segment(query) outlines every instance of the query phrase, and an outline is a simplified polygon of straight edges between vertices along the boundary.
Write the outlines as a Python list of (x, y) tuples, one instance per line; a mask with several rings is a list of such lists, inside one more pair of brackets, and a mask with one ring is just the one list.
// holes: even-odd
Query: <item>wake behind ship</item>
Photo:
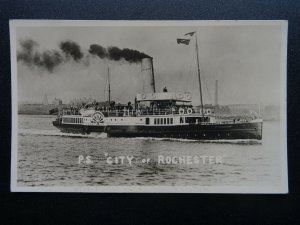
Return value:
[[(251, 139), (262, 140), (263, 121), (258, 114), (247, 116), (233, 116), (216, 114), (213, 108), (205, 108), (203, 103), (201, 85), (197, 39), (197, 32), (192, 32), (187, 34), (195, 37), (198, 74), (199, 82), (200, 106), (196, 107), (192, 106), (192, 97), (190, 92), (168, 92), (166, 87), (162, 92), (156, 92), (152, 58), (146, 58), (142, 59), (142, 71), (144, 71), (144, 79), (148, 84), (147, 92), (137, 94), (133, 104), (129, 103), (122, 106), (113, 104), (110, 100), (110, 82), (109, 85), (109, 104), (104, 107), (91, 102), (83, 104), (79, 107), (68, 110), (61, 109), (57, 118), (52, 124), (64, 132), (78, 132), (82, 133), (99, 132), (103, 132), (107, 133), (108, 137), (148, 137), (171, 138), (180, 138), (202, 140), (222, 140), (227, 139), (231, 140), (242, 139)], [(187, 44), (181, 40), (191, 40), (189, 39), (179, 39), (178, 44), (182, 43)]]

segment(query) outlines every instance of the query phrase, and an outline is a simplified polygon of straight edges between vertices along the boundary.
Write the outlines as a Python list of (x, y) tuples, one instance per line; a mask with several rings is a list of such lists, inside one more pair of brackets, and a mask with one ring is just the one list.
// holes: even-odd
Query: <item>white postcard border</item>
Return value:
[[(170, 21), (163, 21), (155, 20), (151, 21), (141, 20), (137, 21), (119, 20), (104, 20), (100, 21), (92, 20), (9, 20), (10, 30), (11, 62), (11, 96), (12, 112), (11, 157), (11, 192), (81, 192), (126, 193), (216, 193), (266, 193), (270, 194), (279, 193), (288, 193), (287, 149), (287, 119), (286, 115), (287, 103), (286, 95), (287, 63), (287, 36), (288, 22), (281, 20), (230, 20), (218, 21), (210, 20), (206, 21), (192, 20), (178, 21), (174, 20)], [(117, 26), (227, 26), (256, 25), (280, 25), (282, 28), (282, 39), (281, 44), (282, 48), (281, 61), (281, 101), (282, 105), (281, 109), (281, 151), (280, 155), (281, 161), (280, 169), (281, 175), (281, 185), (276, 187), (272, 186), (72, 186), (66, 187), (60, 186), (38, 187), (28, 187), (18, 186), (17, 181), (17, 166), (18, 162), (17, 158), (18, 148), (18, 116), (17, 111), (18, 107), (17, 100), (18, 93), (17, 82), (16, 41), (16, 28), (21, 27), (49, 27), (53, 26), (57, 27), (62, 26)]]

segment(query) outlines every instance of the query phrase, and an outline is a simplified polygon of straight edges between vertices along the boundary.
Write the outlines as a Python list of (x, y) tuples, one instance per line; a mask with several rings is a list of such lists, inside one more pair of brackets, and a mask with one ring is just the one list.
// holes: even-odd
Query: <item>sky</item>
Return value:
[(84, 56), (79, 62), (71, 59), (60, 64), (51, 71), (34, 66), (29, 66), (19, 59), (17, 63), (18, 93), (18, 102), (41, 103), (46, 92), (50, 103), (55, 97), (63, 99), (64, 104), (75, 98), (91, 97), (101, 101), (107, 100), (107, 68), (109, 64), (110, 69), (112, 100), (124, 103), (134, 100), (136, 93), (141, 92), (143, 85), (140, 63), (129, 63), (123, 60), (117, 62), (92, 56), (88, 53), (89, 45), (98, 44), (105, 47), (112, 46), (137, 50), (153, 57), (156, 88), (157, 92), (162, 92), (163, 87), (167, 87), (169, 92), (183, 92), (187, 91), (192, 93), (194, 105), (199, 104), (199, 86), (197, 72), (195, 46), (195, 36), (191, 37), (190, 45), (177, 44), (176, 39), (189, 37), (183, 34), (197, 30), (199, 57), (204, 103), (210, 104), (214, 102), (215, 80), (218, 80), (219, 88), (219, 104), (223, 105), (230, 104), (280, 104), (282, 86), (281, 81), (281, 60), (284, 49), (281, 38), (281, 27), (277, 25), (224, 25), (220, 22), (213, 25), (185, 26), (76, 26), (43, 26), (28, 27), (24, 26), (16, 28), (17, 51), (21, 51), (20, 41), (30, 39), (38, 43), (36, 50), (41, 52), (49, 50), (59, 50), (59, 43), (68, 40), (75, 42), (79, 45)]

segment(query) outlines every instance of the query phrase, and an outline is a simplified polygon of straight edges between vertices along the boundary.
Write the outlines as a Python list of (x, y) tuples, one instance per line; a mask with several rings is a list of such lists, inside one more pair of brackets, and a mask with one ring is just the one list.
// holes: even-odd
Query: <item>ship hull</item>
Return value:
[(147, 137), (170, 138), (178, 138), (202, 140), (221, 140), (228, 139), (226, 140), (235, 139), (251, 139), (262, 140), (262, 122), (252, 122), (250, 123), (243, 123), (221, 124), (211, 124), (207, 125), (191, 124), (187, 125), (167, 126), (150, 126), (122, 125), (115, 125), (106, 127), (105, 132), (111, 137)]
[(158, 126), (156, 125), (138, 125), (134, 124), (118, 125), (109, 125), (97, 126), (78, 124), (66, 124), (55, 121), (54, 120), (53, 125), (63, 132), (68, 133), (78, 133), (105, 132), (110, 137), (146, 137), (169, 138), (177, 138), (201, 140), (222, 140), (251, 139), (262, 140), (262, 131), (263, 123), (262, 121), (256, 122), (234, 123), (208, 124), (193, 124), (171, 125)]
[(92, 132), (98, 132), (100, 133), (105, 131), (105, 127), (103, 126), (94, 126), (78, 124), (66, 124), (58, 123), (55, 121), (54, 120), (53, 125), (56, 127), (61, 131), (65, 133), (79, 133), (88, 134)]

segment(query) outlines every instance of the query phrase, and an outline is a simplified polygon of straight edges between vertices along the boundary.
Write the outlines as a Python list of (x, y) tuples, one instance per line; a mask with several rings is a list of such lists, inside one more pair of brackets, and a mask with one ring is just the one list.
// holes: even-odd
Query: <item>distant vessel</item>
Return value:
[[(201, 104), (198, 108), (191, 105), (192, 99), (191, 93), (187, 92), (168, 92), (166, 87), (162, 92), (156, 92), (152, 58), (146, 58), (142, 59), (142, 70), (146, 71), (145, 79), (149, 85), (147, 90), (143, 93), (138, 93), (135, 98), (134, 105), (129, 104), (121, 108), (111, 105), (107, 107), (100, 109), (92, 105), (87, 104), (79, 110), (61, 113), (52, 124), (65, 132), (80, 132), (84, 133), (95, 132), (106, 132), (109, 137), (149, 137), (180, 138), (206, 140), (231, 139), (253, 139), (262, 140), (262, 133), (263, 121), (259, 116), (239, 117), (214, 115), (213, 109), (208, 108), (204, 108), (202, 94), (198, 52), (197, 35), (196, 38), (197, 70), (198, 75), (200, 100)], [(109, 85), (109, 104), (110, 102), (110, 83)]]

